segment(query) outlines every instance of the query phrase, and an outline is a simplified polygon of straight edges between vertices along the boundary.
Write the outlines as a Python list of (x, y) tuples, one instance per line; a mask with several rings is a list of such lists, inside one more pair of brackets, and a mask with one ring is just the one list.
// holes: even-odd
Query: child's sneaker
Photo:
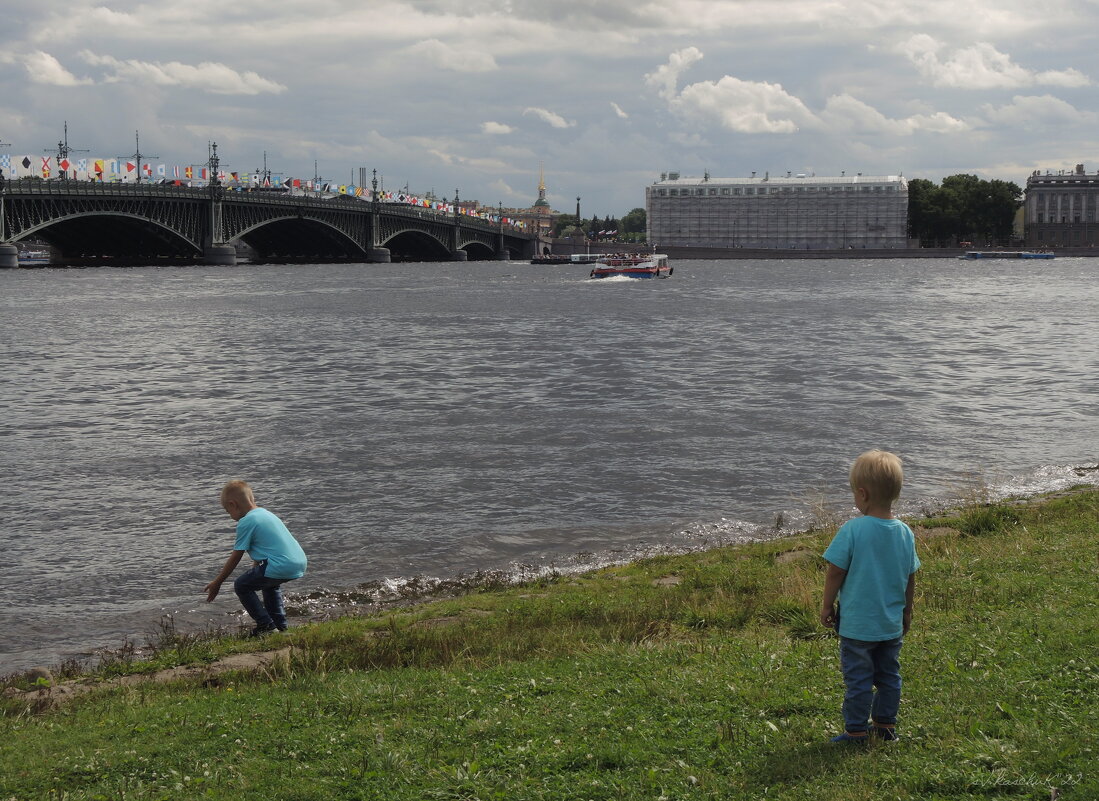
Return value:
[(858, 745), (866, 745), (869, 739), (868, 735), (864, 732), (860, 733), (855, 733), (845, 732), (830, 739), (832, 743), (848, 743)]
[(871, 733), (877, 737), (884, 741), (898, 741), (899, 737), (896, 732), (894, 725), (888, 724), (876, 724), (871, 727)]
[(257, 637), (278, 631), (274, 624), (269, 624), (265, 625), (258, 625), (252, 629), (249, 636), (252, 637)]

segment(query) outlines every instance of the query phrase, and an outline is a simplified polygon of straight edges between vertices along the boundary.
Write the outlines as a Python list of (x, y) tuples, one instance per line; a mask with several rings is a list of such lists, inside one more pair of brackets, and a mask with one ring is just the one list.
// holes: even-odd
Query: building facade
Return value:
[(1094, 247), (1099, 243), (1099, 173), (1086, 174), (1083, 164), (1078, 164), (1073, 171), (1061, 171), (1056, 174), (1035, 172), (1027, 179), (1024, 207), (1025, 213), (1025, 241), (1027, 246), (1039, 248), (1070, 247)]
[(818, 249), (901, 248), (907, 247), (908, 181), (900, 176), (857, 176), (823, 177), (802, 175), (779, 177), (713, 179), (707, 175), (702, 178), (681, 178), (678, 173), (668, 173), (646, 188), (647, 233), (649, 242), (661, 246), (732, 248)]
[(534, 233), (543, 238), (548, 238), (552, 235), (556, 219), (558, 213), (552, 209), (546, 198), (546, 187), (544, 179), (544, 171), (540, 164), (540, 172), (538, 190), (538, 197), (531, 207), (524, 209), (507, 209), (507, 215), (524, 223), (525, 230)]

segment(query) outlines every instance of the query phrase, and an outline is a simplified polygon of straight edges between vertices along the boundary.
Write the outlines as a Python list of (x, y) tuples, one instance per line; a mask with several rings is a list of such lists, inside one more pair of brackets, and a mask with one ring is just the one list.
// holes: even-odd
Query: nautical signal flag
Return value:
[(160, 163), (156, 169), (157, 175), (161, 177), (166, 177), (166, 165)]
[(42, 165), (41, 169), (43, 178), (47, 178), (50, 177), (51, 171), (50, 162), (52, 157), (42, 157)]
[(193, 169), (190, 165), (184, 168), (184, 174), (185, 178), (189, 179), (193, 178)]
[(126, 169), (127, 173), (132, 172), (138, 167), (135, 163), (127, 161), (126, 164)]

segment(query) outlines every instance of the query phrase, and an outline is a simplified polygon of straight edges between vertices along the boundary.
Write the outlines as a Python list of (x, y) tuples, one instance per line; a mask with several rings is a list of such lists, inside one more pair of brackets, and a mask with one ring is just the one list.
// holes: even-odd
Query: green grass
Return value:
[[(8, 799), (820, 799), (1049, 799), (1055, 786), (1063, 799), (1099, 799), (1097, 706), (1099, 675), (1096, 595), (1099, 492), (1087, 489), (1062, 499), (969, 508), (932, 522), (960, 533), (921, 540), (915, 621), (901, 657), (905, 681), (899, 743), (856, 749), (826, 742), (839, 729), (842, 692), (837, 642), (815, 624), (823, 575), (819, 557), (831, 531), (768, 543), (658, 559), (572, 578), (477, 593), (373, 618), (352, 618), (301, 627), (267, 642), (295, 645), (290, 662), (256, 674), (227, 674), (210, 681), (116, 688), (84, 696), (56, 710), (35, 714), (17, 699), (6, 699), (0, 725), (0, 801)], [(140, 672), (257, 647), (252, 641), (181, 638), (168, 630), (152, 660), (121, 659), (106, 667), (106, 673)], [(783, 552), (802, 549), (806, 558), (775, 560)], [(679, 583), (653, 583), (672, 575)]]

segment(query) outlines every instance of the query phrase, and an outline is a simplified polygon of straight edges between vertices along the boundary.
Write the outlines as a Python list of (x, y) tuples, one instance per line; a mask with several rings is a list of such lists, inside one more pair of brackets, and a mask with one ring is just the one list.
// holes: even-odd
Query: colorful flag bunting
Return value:
[(186, 166), (184, 169), (184, 177), (188, 179), (193, 178), (193, 168), (190, 166)]

